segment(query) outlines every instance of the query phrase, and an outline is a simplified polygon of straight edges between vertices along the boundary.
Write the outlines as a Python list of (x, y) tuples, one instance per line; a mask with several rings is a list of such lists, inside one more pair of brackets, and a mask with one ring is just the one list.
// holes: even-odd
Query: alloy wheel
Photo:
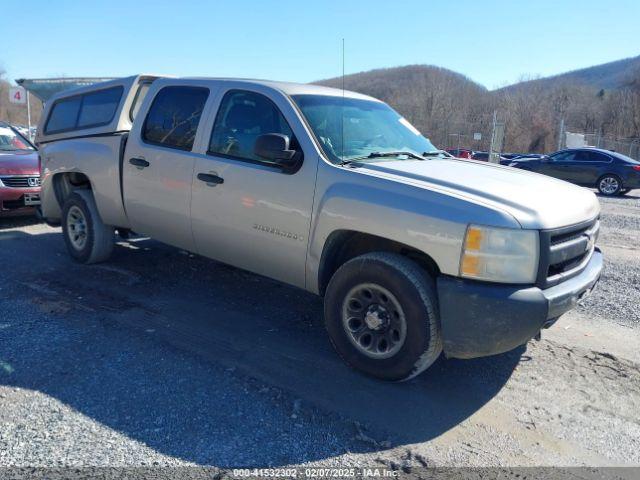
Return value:
[(619, 181), (614, 177), (609, 176), (602, 178), (599, 185), (601, 192), (607, 195), (611, 195), (615, 193), (619, 190)]

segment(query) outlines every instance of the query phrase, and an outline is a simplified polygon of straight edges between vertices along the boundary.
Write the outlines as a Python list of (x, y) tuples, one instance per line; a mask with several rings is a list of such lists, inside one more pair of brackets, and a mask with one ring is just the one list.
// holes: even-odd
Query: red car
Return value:
[(35, 213), (35, 207), (40, 204), (40, 176), (38, 155), (34, 146), (14, 128), (7, 124), (0, 122), (0, 217), (14, 215), (26, 215)]
[(445, 150), (449, 153), (458, 158), (469, 158), (473, 155), (473, 151), (469, 149), (459, 148), (461, 149), (453, 148), (452, 148)]

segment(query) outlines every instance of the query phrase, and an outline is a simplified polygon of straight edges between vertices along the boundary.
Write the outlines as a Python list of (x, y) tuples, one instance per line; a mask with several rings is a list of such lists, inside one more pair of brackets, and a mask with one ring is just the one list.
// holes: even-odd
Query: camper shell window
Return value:
[(121, 100), (124, 89), (121, 85), (114, 87), (56, 100), (51, 109), (45, 128), (45, 134), (52, 134), (97, 127), (109, 124), (113, 120)]

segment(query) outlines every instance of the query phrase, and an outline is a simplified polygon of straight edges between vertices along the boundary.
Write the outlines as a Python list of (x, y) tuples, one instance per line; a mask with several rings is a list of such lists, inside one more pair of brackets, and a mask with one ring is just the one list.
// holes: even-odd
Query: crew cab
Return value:
[(0, 217), (34, 214), (37, 207), (40, 203), (40, 168), (38, 162), (38, 155), (33, 145), (15, 128), (8, 124), (0, 122)]
[(449, 357), (470, 358), (505, 352), (526, 343), (587, 295), (599, 279), (603, 258), (595, 244), (599, 229), (599, 203), (593, 193), (565, 182), (503, 166), (452, 158), (439, 150), (410, 123), (383, 102), (361, 94), (318, 86), (266, 81), (194, 78), (160, 78), (142, 75), (111, 81), (59, 94), (48, 102), (37, 132), (42, 164), (42, 211), (49, 223), (60, 223), (70, 256), (82, 263), (106, 261), (113, 249), (115, 231), (131, 231), (324, 296), (326, 330), (336, 350), (351, 367), (386, 380), (406, 380), (426, 369), (443, 353)]

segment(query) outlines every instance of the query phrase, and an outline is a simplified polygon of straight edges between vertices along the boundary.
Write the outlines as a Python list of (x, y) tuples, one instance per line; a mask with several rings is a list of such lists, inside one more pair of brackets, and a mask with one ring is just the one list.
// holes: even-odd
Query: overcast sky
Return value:
[(341, 75), (341, 43), (346, 40), (346, 73), (411, 64), (431, 64), (455, 70), (490, 88), (515, 82), (523, 75), (550, 75), (640, 54), (640, 0), (524, 1), (428, 1), (377, 0), (303, 1), (236, 0), (232, 1), (97, 0), (89, 1), (31, 0), (25, 3), (13, 2), (3, 6), (0, 49), (0, 63), (10, 79), (61, 76), (123, 76), (139, 73), (161, 73), (182, 76), (218, 76), (247, 77), (306, 82)]

